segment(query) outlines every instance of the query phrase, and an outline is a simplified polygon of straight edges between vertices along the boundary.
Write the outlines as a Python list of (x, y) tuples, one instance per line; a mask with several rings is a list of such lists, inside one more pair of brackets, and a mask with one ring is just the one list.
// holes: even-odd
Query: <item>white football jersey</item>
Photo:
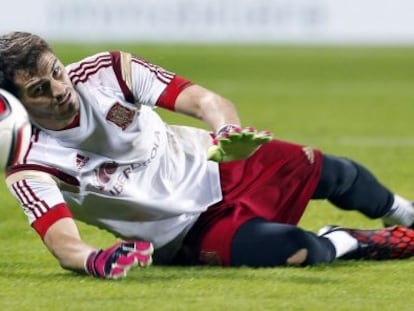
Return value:
[[(159, 248), (183, 236), (202, 212), (222, 198), (220, 186), (218, 164), (206, 159), (206, 150), (211, 144), (210, 133), (204, 130), (181, 126), (170, 126), (164, 123), (154, 109), (161, 95), (171, 83), (175, 75), (149, 63), (124, 53), (101, 53), (66, 67), (79, 96), (81, 104), (79, 126), (59, 131), (53, 131), (35, 128), (31, 145), (23, 162), (8, 172), (7, 182), (11, 191), (21, 203), (30, 223), (36, 222), (57, 205), (66, 202), (76, 219), (109, 231), (124, 239), (141, 239), (153, 242), (155, 247)], [(129, 90), (133, 98), (133, 102), (126, 100)]]

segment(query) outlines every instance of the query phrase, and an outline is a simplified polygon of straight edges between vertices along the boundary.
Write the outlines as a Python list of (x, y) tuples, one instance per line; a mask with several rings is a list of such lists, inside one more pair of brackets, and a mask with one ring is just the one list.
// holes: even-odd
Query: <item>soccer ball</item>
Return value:
[(3, 171), (23, 158), (29, 146), (31, 137), (31, 127), (28, 115), (25, 109), (19, 100), (14, 96), (8, 92), (0, 88), (0, 170)]

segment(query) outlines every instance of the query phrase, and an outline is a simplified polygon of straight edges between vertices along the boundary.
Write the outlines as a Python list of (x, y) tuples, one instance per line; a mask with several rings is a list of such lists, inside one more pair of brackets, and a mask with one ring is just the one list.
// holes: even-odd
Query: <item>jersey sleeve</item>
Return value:
[(193, 84), (192, 83), (192, 82), (182, 77), (176, 75), (173, 79), (167, 86), (158, 99), (156, 105), (166, 109), (174, 111), (175, 109), (175, 103), (176, 99), (181, 92), (183, 90), (187, 87)]
[(166, 70), (143, 59), (128, 53), (122, 52), (111, 52), (113, 63), (113, 68), (122, 91), (126, 99), (131, 102), (135, 102), (139, 104), (151, 106), (159, 106), (174, 111), (175, 101), (181, 91), (192, 84), (192, 82), (184, 78)]
[(50, 226), (60, 219), (68, 217), (73, 217), (57, 185), (51, 176), (43, 172), (34, 172), (19, 171), (7, 175), (6, 182), (10, 192), (18, 201), (24, 212), (28, 218), (29, 223), (35, 230), (39, 234), (42, 239)]

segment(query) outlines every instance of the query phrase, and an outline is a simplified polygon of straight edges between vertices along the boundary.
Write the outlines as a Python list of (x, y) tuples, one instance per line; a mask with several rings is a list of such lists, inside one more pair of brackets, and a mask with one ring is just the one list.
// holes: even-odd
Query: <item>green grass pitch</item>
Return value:
[[(326, 152), (350, 157), (365, 164), (389, 187), (408, 198), (414, 198), (414, 86), (414, 47), (368, 47), (234, 46), (112, 45), (72, 45), (56, 43), (52, 46), (65, 63), (77, 60), (94, 52), (120, 49), (132, 52), (232, 99), (237, 106), (244, 124), (274, 131), (275, 137), (321, 148)], [(105, 281), (77, 275), (61, 269), (29, 226), (23, 213), (8, 193), (3, 182), (0, 187), (1, 206), (0, 215), (1, 254), (0, 259), (0, 305), (3, 310), (303, 310), (414, 310), (413, 286), (414, 260), (379, 262), (337, 262), (333, 264), (307, 268), (284, 268), (262, 269), (202, 267), (184, 268), (154, 267), (132, 271), (127, 279), (119, 281)], [(313, 231), (326, 224), (362, 227), (380, 227), (380, 221), (368, 219), (354, 212), (341, 211), (322, 201), (311, 203), (299, 225)], [(109, 246), (115, 238), (104, 232), (79, 223), (84, 240), (102, 247)], [(168, 122), (204, 126), (195, 121), (160, 111)]]

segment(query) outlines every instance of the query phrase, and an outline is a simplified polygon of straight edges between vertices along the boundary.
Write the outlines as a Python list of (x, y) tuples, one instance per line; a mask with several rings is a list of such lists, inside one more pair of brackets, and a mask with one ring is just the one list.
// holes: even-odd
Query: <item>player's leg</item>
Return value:
[(323, 160), (321, 177), (312, 199), (327, 199), (335, 205), (343, 209), (350, 210), (357, 210), (371, 218), (378, 218), (383, 217), (389, 225), (398, 223), (409, 226), (413, 224), (414, 220), (414, 209), (411, 202), (397, 195), (393, 194), (390, 190), (380, 183), (372, 173), (360, 164), (345, 158), (328, 155), (324, 155)]
[(255, 218), (241, 225), (233, 237), (231, 248), (231, 266), (269, 267), (291, 265), (302, 266), (332, 262), (336, 257), (335, 247), (330, 240), (316, 235), (293, 225), (270, 222), (259, 218)]
[(324, 228), (320, 231), (319, 236), (292, 225), (271, 222), (261, 219), (255, 218), (241, 225), (233, 237), (231, 248), (231, 255), (230, 266), (268, 267), (293, 265), (297, 266), (305, 266), (331, 262), (337, 258), (344, 259), (358, 259), (379, 260), (402, 259), (414, 257), (414, 230), (403, 226), (394, 226), (381, 229), (367, 230), (333, 227)]

